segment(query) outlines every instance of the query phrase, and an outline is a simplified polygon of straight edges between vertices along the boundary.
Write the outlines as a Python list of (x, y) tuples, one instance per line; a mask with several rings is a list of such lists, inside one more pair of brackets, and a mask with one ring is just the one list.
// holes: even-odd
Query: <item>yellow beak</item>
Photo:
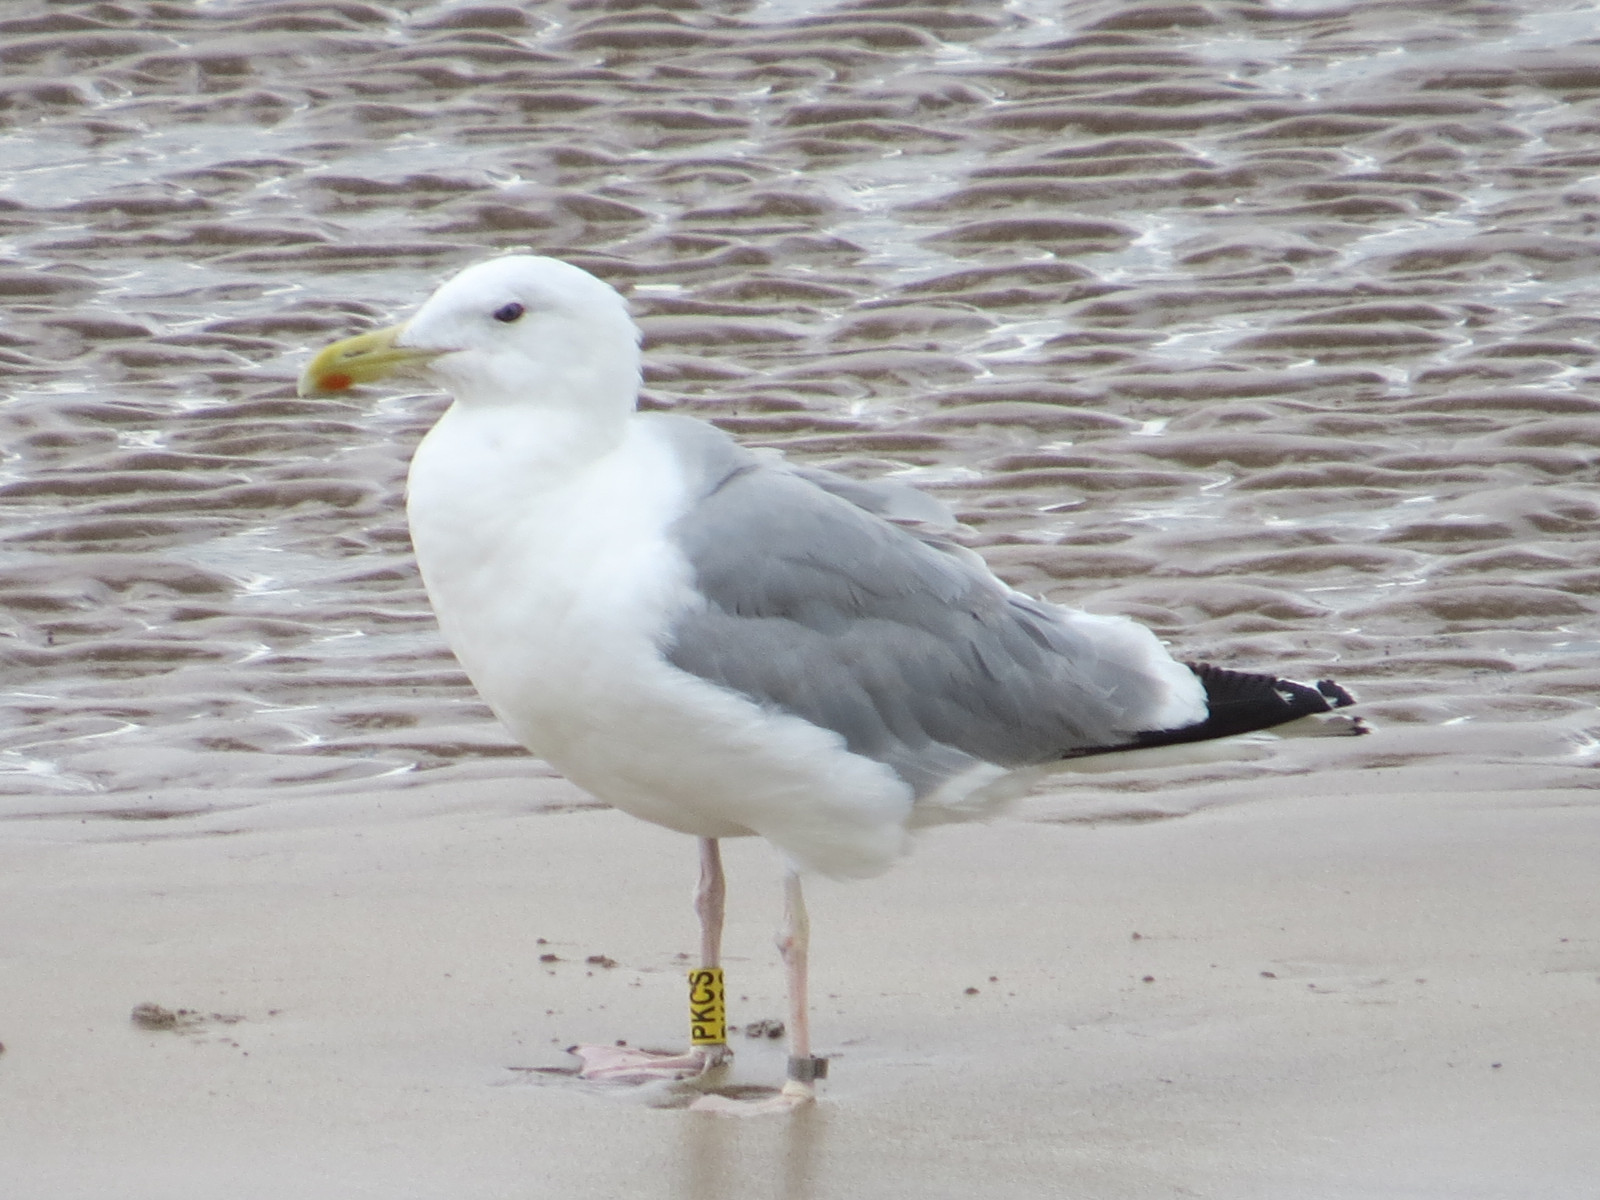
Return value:
[(305, 368), (298, 382), (297, 391), (300, 396), (344, 391), (358, 384), (372, 382), (393, 376), (409, 367), (435, 358), (444, 351), (418, 349), (396, 345), (396, 340), (407, 327), (401, 324), (338, 341), (321, 350)]

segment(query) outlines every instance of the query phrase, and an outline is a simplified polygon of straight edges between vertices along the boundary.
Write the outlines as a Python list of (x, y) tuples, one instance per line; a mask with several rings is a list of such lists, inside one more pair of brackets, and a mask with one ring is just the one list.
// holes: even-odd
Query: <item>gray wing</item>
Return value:
[(1123, 639), (1093, 636), (1103, 621), (1035, 602), (1005, 587), (974, 555), (953, 543), (892, 524), (784, 465), (757, 457), (696, 422), (693, 429), (675, 429), (683, 457), (704, 480), (703, 495), (671, 529), (704, 599), (673, 627), (667, 657), (679, 668), (839, 733), (852, 751), (889, 764), (922, 795), (978, 761), (1013, 768), (1056, 759), (1080, 749), (1125, 744), (1161, 704), (1167, 687), (1143, 660), (1150, 652)]

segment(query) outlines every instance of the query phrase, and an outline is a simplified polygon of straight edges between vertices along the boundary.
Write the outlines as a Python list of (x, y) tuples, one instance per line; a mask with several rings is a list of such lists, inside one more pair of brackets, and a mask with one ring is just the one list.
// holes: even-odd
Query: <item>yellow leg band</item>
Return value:
[(692, 1045), (721, 1045), (727, 1042), (727, 1024), (723, 970), (719, 967), (702, 967), (688, 971), (691, 1038)]

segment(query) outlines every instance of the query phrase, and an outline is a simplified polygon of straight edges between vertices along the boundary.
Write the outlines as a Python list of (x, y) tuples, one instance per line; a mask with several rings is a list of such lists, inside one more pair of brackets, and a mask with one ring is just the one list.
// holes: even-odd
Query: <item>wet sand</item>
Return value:
[[(0, 1167), (40, 1196), (385, 1195), (942, 1196), (1007, 1186), (1018, 1196), (1583, 1196), (1596, 1175), (1594, 785), (1600, 718), (1596, 461), (1600, 451), (1600, 72), (1589, 4), (976, 4), (549, 5), (18, 3), (0, 17), (0, 887)], [(937, 832), (890, 878), (817, 898), (818, 1042), (838, 1059), (823, 1108), (791, 1124), (729, 1126), (530, 1079), (576, 1038), (675, 1041), (692, 846), (600, 810), (507, 741), (440, 643), (411, 563), (399, 498), (406, 458), (442, 400), (422, 393), (301, 402), (291, 384), (312, 347), (401, 315), (458, 266), (515, 247), (571, 258), (627, 291), (648, 333), (648, 404), (689, 412), (806, 462), (924, 485), (958, 509), (970, 543), (1024, 590), (1150, 623), (1185, 656), (1340, 679), (1360, 694), (1373, 737), (1252, 742), (1055, 781), (1003, 823)], [(735, 851), (737, 1020), (777, 1015), (774, 867), (756, 845)], [(138, 1003), (188, 1010), (167, 1030), (133, 1025)], [(739, 1070), (770, 1081), (777, 1051), (749, 1045)]]
[(439, 641), (411, 564), (398, 493), (411, 447), (441, 407), (431, 394), (297, 400), (291, 382), (316, 345), (404, 314), (457, 267), (517, 246), (571, 258), (628, 292), (647, 329), (649, 402), (708, 417), (745, 439), (850, 473), (899, 475), (950, 500), (996, 568), (1021, 588), (1150, 623), (1188, 656), (1345, 679), (1386, 727), (1448, 728), (1453, 758), (1587, 772), (1600, 737), (1596, 522), (1600, 86), (1588, 4), (1277, 6), (770, 4), (738, 9), (259, 3), (53, 5), (21, 0), (0, 17), (0, 358), (8, 397), (0, 409), (0, 652), (12, 716), (0, 733), (0, 813), (130, 807), (159, 789), (381, 780), (459, 766), (516, 778), (531, 767), (488, 717)]

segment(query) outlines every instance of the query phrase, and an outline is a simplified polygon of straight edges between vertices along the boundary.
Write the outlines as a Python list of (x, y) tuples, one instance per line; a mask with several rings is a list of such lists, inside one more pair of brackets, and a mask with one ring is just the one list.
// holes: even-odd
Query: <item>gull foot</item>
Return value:
[(690, 1111), (703, 1112), (725, 1117), (748, 1117), (790, 1112), (814, 1104), (816, 1100), (815, 1088), (810, 1084), (789, 1080), (777, 1094), (754, 1100), (743, 1100), (713, 1093), (700, 1096), (688, 1106)]
[(666, 1053), (609, 1045), (580, 1045), (569, 1048), (569, 1052), (581, 1061), (578, 1078), (608, 1082), (638, 1084), (660, 1080), (681, 1080), (700, 1077), (733, 1057), (727, 1045), (696, 1047), (684, 1053)]

